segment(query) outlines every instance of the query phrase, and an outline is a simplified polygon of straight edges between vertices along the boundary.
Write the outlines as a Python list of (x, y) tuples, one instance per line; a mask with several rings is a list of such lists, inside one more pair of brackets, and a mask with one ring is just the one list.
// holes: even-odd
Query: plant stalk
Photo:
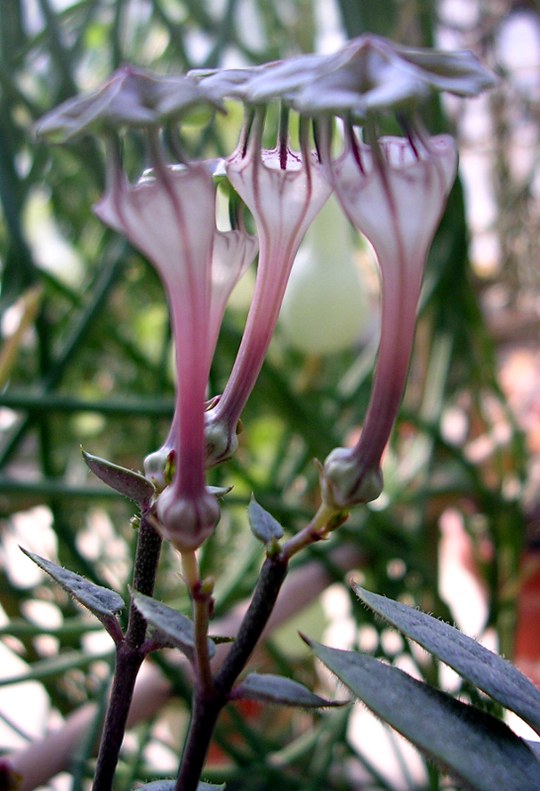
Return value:
[[(142, 648), (146, 633), (146, 621), (132, 602), (130, 609), (128, 625), (124, 639), (117, 647), (115, 672), (101, 739), (92, 791), (111, 791), (125, 731), (136, 679), (145, 655)], [(148, 519), (148, 514), (143, 512), (139, 529), (133, 576), (133, 588), (143, 594), (151, 596), (153, 592), (160, 553), (162, 540)]]
[(236, 680), (246, 665), (267, 624), (286, 576), (288, 567), (288, 559), (283, 553), (267, 556), (263, 565), (252, 600), (239, 628), (238, 634), (221, 668), (216, 675), (211, 686), (202, 687), (198, 682), (194, 689), (190, 726), (180, 765), (175, 791), (197, 791), (197, 789), (216, 722), (221, 710), (229, 700), (229, 695)]

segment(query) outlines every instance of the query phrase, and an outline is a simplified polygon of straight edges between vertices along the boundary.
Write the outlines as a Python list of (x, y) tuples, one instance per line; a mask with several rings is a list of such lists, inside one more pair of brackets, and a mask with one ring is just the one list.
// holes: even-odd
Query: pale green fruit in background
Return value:
[(372, 312), (368, 297), (368, 290), (358, 263), (358, 255), (354, 243), (354, 232), (335, 198), (331, 197), (319, 214), (307, 233), (294, 264), (280, 314), (280, 326), (289, 343), (300, 351), (310, 354), (328, 354), (346, 349), (365, 338), (372, 320)]

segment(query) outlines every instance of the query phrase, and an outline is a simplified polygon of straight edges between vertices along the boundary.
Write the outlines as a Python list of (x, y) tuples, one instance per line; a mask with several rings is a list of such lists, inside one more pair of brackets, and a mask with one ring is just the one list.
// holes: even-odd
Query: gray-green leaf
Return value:
[(284, 534), (283, 529), (274, 517), (258, 504), (252, 495), (248, 509), (248, 517), (251, 530), (254, 536), (264, 544), (268, 544), (274, 540), (278, 540), (282, 538)]
[(416, 680), (397, 668), (387, 665), (374, 658), (353, 652), (333, 649), (308, 641), (316, 656), (378, 716), (402, 734), (438, 764), (443, 766), (460, 782), (478, 791), (492, 791), (497, 788), (507, 791), (540, 791), (540, 764), (525, 742), (514, 734), (504, 723), (473, 707), (457, 701), (446, 694)]
[(327, 700), (312, 692), (306, 687), (300, 683), (288, 678), (272, 674), (265, 674), (251, 673), (234, 689), (232, 695), (232, 699), (245, 699), (268, 703), (305, 708), (333, 707), (342, 705), (346, 702)]
[(520, 671), (504, 659), (485, 648), (473, 639), (446, 623), (401, 603), (371, 592), (357, 586), (352, 586), (359, 598), (381, 617), (449, 666), (466, 679), (489, 695), (505, 707), (513, 711), (536, 728), (540, 728), (540, 692)]
[[(167, 642), (183, 651), (190, 659), (193, 655), (194, 643), (194, 625), (190, 619), (165, 604), (139, 592), (132, 591), (133, 599), (136, 606), (146, 620), (150, 624), (165, 638)], [(210, 658), (215, 654), (215, 646), (212, 640), (208, 638), (208, 649)]]
[(21, 547), (22, 551), (35, 563), (48, 574), (81, 604), (89, 610), (106, 625), (118, 612), (124, 608), (125, 604), (121, 596), (114, 591), (94, 583), (81, 576)]
[(138, 503), (142, 503), (150, 499), (155, 492), (153, 484), (141, 474), (129, 469), (122, 467), (102, 458), (92, 455), (81, 449), (82, 456), (89, 469), (101, 480), (114, 490), (134, 501)]

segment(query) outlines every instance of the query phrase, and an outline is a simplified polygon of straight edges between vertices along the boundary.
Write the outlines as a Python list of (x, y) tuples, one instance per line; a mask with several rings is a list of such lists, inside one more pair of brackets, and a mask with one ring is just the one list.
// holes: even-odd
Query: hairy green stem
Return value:
[[(115, 672), (99, 750), (93, 786), (93, 791), (111, 791), (113, 784), (114, 776), (124, 735), (136, 679), (145, 654), (142, 648), (146, 634), (146, 621), (132, 602), (130, 609), (127, 631), (124, 638), (117, 648)], [(133, 588), (146, 595), (152, 595), (154, 587), (162, 540), (144, 513), (139, 530), (133, 577)]]

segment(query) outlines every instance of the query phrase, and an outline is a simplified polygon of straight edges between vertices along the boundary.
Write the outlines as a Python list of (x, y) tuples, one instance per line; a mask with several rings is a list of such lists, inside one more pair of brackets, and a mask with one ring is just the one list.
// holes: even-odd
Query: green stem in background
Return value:
[(0, 405), (15, 410), (23, 410), (32, 415), (55, 412), (62, 414), (69, 414), (73, 412), (96, 413), (109, 416), (138, 416), (158, 418), (169, 418), (173, 416), (174, 404), (172, 400), (157, 397), (151, 398), (103, 399), (85, 399), (56, 393), (30, 394), (22, 390), (16, 390), (0, 394)]
[(49, 50), (57, 68), (61, 79), (61, 96), (69, 97), (77, 93), (78, 89), (74, 76), (75, 72), (75, 61), (76, 55), (70, 48), (65, 45), (64, 38), (64, 32), (59, 22), (58, 14), (54, 12), (49, 0), (39, 0), (39, 6), (46, 22), (46, 33), (50, 42), (50, 48)]
[[(45, 393), (49, 392), (55, 388), (62, 378), (66, 369), (74, 356), (79, 350), (83, 339), (109, 297), (111, 289), (121, 270), (123, 259), (122, 255), (112, 255), (104, 265), (93, 287), (91, 300), (67, 340), (60, 355), (51, 366), (39, 384), (41, 391)], [(0, 468), (4, 466), (11, 458), (32, 423), (32, 418), (28, 416), (20, 422), (4, 448), (0, 456)], [(114, 253), (121, 252), (115, 249)], [(121, 249), (125, 249), (124, 244)]]
[[(101, 740), (93, 786), (94, 791), (109, 791), (112, 787), (116, 768), (123, 739), (137, 675), (145, 656), (143, 645), (146, 634), (146, 621), (132, 602), (130, 609), (128, 627), (124, 638), (117, 648), (115, 673), (106, 717)], [(133, 589), (150, 597), (153, 593), (162, 540), (149, 521), (147, 513), (143, 513), (139, 530), (133, 577)]]
[(288, 569), (288, 558), (280, 552), (267, 557), (263, 565), (251, 603), (244, 617), (235, 640), (221, 668), (213, 680), (211, 686), (202, 686), (198, 680), (194, 688), (191, 721), (182, 757), (176, 785), (176, 791), (196, 791), (214, 728), (220, 712), (227, 702), (234, 683), (247, 663), (269, 620)]

